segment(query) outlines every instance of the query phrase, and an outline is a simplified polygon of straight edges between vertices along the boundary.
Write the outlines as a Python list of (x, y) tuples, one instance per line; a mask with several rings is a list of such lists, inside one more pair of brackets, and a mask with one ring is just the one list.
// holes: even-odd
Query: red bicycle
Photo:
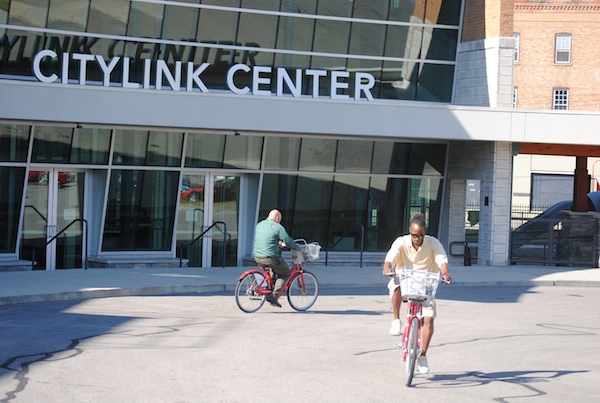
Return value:
[(423, 318), (422, 311), (423, 305), (426, 301), (434, 299), (439, 283), (441, 282), (450, 283), (441, 277), (440, 272), (434, 273), (422, 270), (414, 270), (402, 268), (398, 272), (400, 276), (402, 297), (407, 299), (407, 314), (404, 328), (401, 348), (403, 353), (403, 359), (406, 363), (405, 372), (405, 385), (410, 386), (413, 379), (415, 366), (421, 350), (421, 331), (423, 324)]
[[(318, 259), (321, 247), (317, 242), (307, 243), (303, 238), (294, 241), (301, 246), (306, 247), (303, 253), (292, 250), (293, 265), (291, 269), (291, 275), (279, 293), (278, 298), (286, 291), (288, 301), (291, 307), (298, 311), (304, 311), (310, 308), (317, 299), (319, 287), (317, 279), (313, 274), (303, 268), (302, 261), (312, 261)], [(236, 303), (241, 310), (247, 313), (257, 312), (263, 305), (267, 296), (271, 294), (276, 279), (272, 270), (265, 266), (259, 266), (259, 268), (246, 271), (240, 277), (236, 286), (235, 293)]]

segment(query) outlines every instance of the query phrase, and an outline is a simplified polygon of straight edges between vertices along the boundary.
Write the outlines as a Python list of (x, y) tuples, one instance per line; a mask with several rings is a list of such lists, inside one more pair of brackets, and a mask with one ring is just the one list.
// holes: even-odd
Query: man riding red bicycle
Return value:
[(268, 267), (278, 276), (272, 292), (266, 299), (273, 306), (282, 307), (277, 298), (280, 291), (283, 287), (290, 276), (290, 269), (288, 264), (281, 255), (281, 249), (286, 246), (291, 249), (300, 251), (304, 251), (304, 248), (297, 244), (289, 235), (281, 223), (282, 219), (282, 215), (280, 211), (274, 209), (269, 212), (268, 218), (258, 223), (255, 229), (255, 233), (253, 253), (255, 261), (260, 265)]
[[(394, 241), (386, 255), (383, 267), (383, 275), (391, 277), (388, 287), (392, 301), (393, 319), (390, 330), (391, 335), (398, 336), (402, 334), (402, 330), (400, 318), (400, 307), (402, 299), (402, 292), (400, 288), (400, 279), (398, 275), (392, 275), (392, 271), (396, 268), (404, 267), (416, 270), (425, 270), (435, 273), (441, 270), (441, 275), (446, 281), (451, 282), (448, 265), (448, 259), (445, 251), (439, 240), (432, 236), (426, 235), (426, 229), (425, 218), (423, 214), (415, 214), (410, 223), (409, 234), (399, 237)], [(417, 362), (419, 373), (429, 373), (429, 366), (426, 356), (427, 350), (434, 331), (434, 319), (436, 315), (436, 309), (435, 300), (432, 299), (425, 304), (423, 308), (424, 323), (422, 336), (421, 353)]]

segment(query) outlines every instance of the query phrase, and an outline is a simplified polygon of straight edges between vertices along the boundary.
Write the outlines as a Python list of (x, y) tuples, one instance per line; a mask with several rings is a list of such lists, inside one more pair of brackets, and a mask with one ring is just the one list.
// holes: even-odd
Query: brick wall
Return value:
[[(520, 44), (519, 61), (514, 68), (514, 84), (518, 90), (517, 107), (529, 109), (551, 109), (553, 88), (569, 88), (569, 110), (577, 110), (600, 111), (600, 103), (600, 43), (595, 39), (600, 28), (600, 1), (594, 0), (583, 3), (564, 0), (553, 0), (548, 2), (538, 1), (515, 1), (514, 31), (520, 34)], [(555, 38), (556, 33), (571, 33), (571, 64), (554, 64)]]
[(502, 37), (508, 37), (512, 36), (513, 22), (513, 12), (514, 0), (465, 0), (463, 19), (463, 27), (461, 39), (462, 42), (467, 42), (489, 38)]

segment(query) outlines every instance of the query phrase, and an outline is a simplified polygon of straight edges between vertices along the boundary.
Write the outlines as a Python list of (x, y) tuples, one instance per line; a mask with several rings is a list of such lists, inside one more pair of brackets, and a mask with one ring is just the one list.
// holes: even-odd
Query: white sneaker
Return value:
[(390, 330), (389, 331), (390, 334), (394, 336), (400, 336), (402, 332), (401, 329), (401, 321), (398, 319), (392, 321)]
[(417, 362), (417, 366), (419, 373), (423, 374), (427, 374), (430, 370), (429, 366), (428, 361), (425, 355), (420, 355), (418, 358)]

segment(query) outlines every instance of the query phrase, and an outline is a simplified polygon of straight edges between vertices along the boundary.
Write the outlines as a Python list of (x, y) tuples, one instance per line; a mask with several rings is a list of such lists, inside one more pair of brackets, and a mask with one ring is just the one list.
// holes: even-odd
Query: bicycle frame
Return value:
[(403, 334), (402, 347), (403, 357), (403, 361), (406, 361), (408, 350), (408, 340), (412, 319), (416, 317), (418, 326), (417, 341), (418, 349), (420, 352), (421, 346), (421, 331), (423, 324), (422, 307), (423, 309), (423, 301), (411, 299), (407, 299), (407, 314)]
[[(257, 274), (261, 276), (262, 280), (256, 288), (255, 293), (258, 295), (262, 295), (266, 296), (271, 294), (274, 286), (272, 271), (268, 267), (260, 265), (258, 269), (254, 269), (248, 270), (241, 275), (241, 277), (245, 276), (248, 274)], [(304, 271), (301, 262), (293, 265), (290, 271), (290, 276), (282, 288), (277, 296), (277, 298), (281, 297), (287, 290), (292, 282), (298, 275), (302, 275)], [(304, 286), (304, 278), (301, 276), (302, 285)]]

